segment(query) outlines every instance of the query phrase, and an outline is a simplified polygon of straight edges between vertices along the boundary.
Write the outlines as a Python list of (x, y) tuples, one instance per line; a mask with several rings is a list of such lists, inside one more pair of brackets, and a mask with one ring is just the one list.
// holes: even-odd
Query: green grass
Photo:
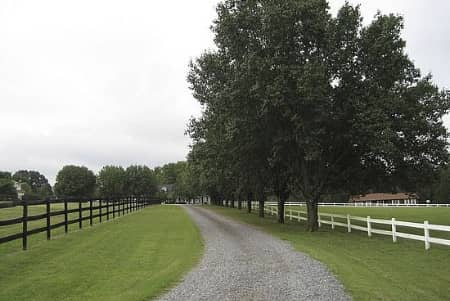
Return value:
[[(391, 237), (385, 236), (375, 236), (369, 239), (366, 233), (358, 231), (346, 233), (346, 229), (338, 228), (333, 231), (328, 227), (321, 228), (319, 232), (311, 233), (305, 231), (305, 225), (300, 223), (287, 221), (284, 225), (277, 224), (274, 218), (268, 217), (262, 219), (253, 214), (246, 214), (246, 209), (240, 210), (220, 207), (209, 207), (214, 211), (240, 221), (254, 225), (284, 240), (288, 241), (299, 251), (304, 252), (316, 259), (326, 264), (344, 285), (349, 294), (356, 300), (449, 300), (450, 292), (450, 247), (434, 245), (426, 252), (422, 242), (406, 240), (401, 240), (397, 243), (392, 243)], [(428, 218), (434, 222), (438, 222), (441, 215), (444, 220), (448, 209), (436, 214), (436, 219)], [(408, 213), (412, 216), (424, 214), (420, 213)], [(369, 212), (371, 216), (378, 216), (373, 212)]]
[[(31, 236), (29, 251), (21, 251), (19, 245), (12, 242), (0, 246), (0, 300), (125, 300), (148, 300), (159, 295), (166, 289), (175, 284), (198, 260), (202, 253), (202, 241), (199, 231), (183, 209), (173, 206), (153, 206), (119, 218), (78, 231), (73, 231), (65, 235), (60, 233), (55, 239), (46, 242), (45, 233)], [(0, 219), (6, 219), (17, 214), (12, 211), (6, 212), (0, 211)], [(38, 211), (43, 209), (34, 208)]]
[(423, 223), (426, 220), (433, 224), (450, 225), (450, 208), (446, 207), (438, 208), (440, 207), (427, 207), (423, 208), (411, 207), (319, 207), (319, 211), (323, 213), (349, 214), (351, 215), (365, 217), (370, 216), (373, 218), (388, 219), (395, 218), (399, 220)]

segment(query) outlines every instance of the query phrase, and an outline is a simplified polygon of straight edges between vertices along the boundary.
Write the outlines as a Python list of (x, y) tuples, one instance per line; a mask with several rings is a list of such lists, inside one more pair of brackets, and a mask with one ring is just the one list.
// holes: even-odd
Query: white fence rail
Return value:
[[(355, 203), (339, 203), (331, 202), (329, 203), (321, 203), (317, 204), (320, 206), (343, 207), (415, 207), (419, 208), (434, 207), (450, 207), (450, 204), (440, 204), (436, 203), (430, 204), (399, 204), (383, 203), (385, 204), (379, 203), (371, 203), (367, 202)], [(284, 204), (289, 205), (297, 205), (304, 206), (307, 204), (304, 202), (287, 202)], [(266, 202), (266, 205), (275, 205), (278, 203), (274, 202)]]
[[(392, 237), (393, 242), (397, 242), (397, 239), (400, 238), (423, 241), (427, 251), (430, 247), (431, 243), (450, 246), (450, 240), (441, 238), (433, 237), (430, 234), (430, 230), (435, 231), (450, 232), (450, 226), (429, 224), (428, 220), (421, 223), (399, 221), (394, 218), (388, 220), (371, 218), (370, 216), (364, 217), (337, 214), (323, 213), (319, 213), (318, 219), (319, 227), (323, 224), (329, 224), (333, 230), (336, 227), (343, 227), (347, 229), (347, 232), (352, 232), (352, 230), (365, 231), (370, 238), (374, 234), (387, 235)], [(285, 207), (285, 218), (290, 220), (307, 221), (307, 212), (289, 207)], [(277, 203), (266, 203), (264, 209), (265, 213), (272, 215), (278, 215)], [(406, 233), (398, 231), (396, 227), (403, 227), (423, 230), (423, 234), (418, 234)], [(252, 206), (255, 210), (259, 208), (259, 202), (252, 202)], [(298, 205), (298, 203), (288, 203), (284, 206)], [(383, 228), (377, 228), (377, 225), (388, 225)], [(247, 206), (247, 202), (243, 202), (243, 207)]]

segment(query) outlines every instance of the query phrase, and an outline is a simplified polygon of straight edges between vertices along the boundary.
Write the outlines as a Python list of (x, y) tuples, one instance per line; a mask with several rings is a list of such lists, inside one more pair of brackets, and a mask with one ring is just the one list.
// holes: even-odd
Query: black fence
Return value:
[[(0, 220), (0, 227), (21, 224), (23, 230), (19, 233), (11, 234), (0, 238), (0, 244), (19, 239), (22, 239), (22, 246), (23, 250), (27, 250), (27, 238), (31, 235), (46, 232), (47, 240), (51, 240), (51, 231), (57, 228), (63, 227), (66, 234), (69, 230), (69, 225), (78, 223), (79, 230), (83, 228), (83, 221), (89, 221), (89, 225), (92, 226), (94, 219), (98, 218), (99, 223), (110, 220), (125, 214), (134, 212), (150, 205), (161, 204), (160, 200), (141, 197), (126, 197), (128, 198), (110, 199), (52, 199), (32, 201), (0, 202), (0, 209), (21, 206), (22, 215), (16, 218), (5, 220)], [(29, 208), (32, 206), (45, 206), (45, 213), (34, 215), (29, 215)], [(29, 221), (45, 220), (45, 226), (43, 226), (29, 230)], [(52, 217), (63, 216), (63, 221), (58, 223), (52, 224)], [(55, 211), (51, 211), (51, 204), (59, 204), (63, 205), (63, 209), (59, 208)], [(78, 213), (77, 218), (73, 219), (69, 219), (70, 213)], [(78, 204), (77, 208), (73, 208), (69, 209), (69, 204)], [(83, 211), (89, 211), (89, 214), (83, 216)]]

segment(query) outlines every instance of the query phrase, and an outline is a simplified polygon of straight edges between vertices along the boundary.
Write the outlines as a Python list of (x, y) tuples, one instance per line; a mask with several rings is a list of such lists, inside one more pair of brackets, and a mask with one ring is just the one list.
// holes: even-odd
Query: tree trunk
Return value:
[(283, 224), (285, 223), (284, 215), (285, 209), (284, 205), (285, 203), (284, 199), (281, 196), (278, 201), (278, 223)]
[(251, 206), (252, 208), (252, 203), (251, 203), (253, 199), (253, 193), (251, 192), (249, 192), (247, 196), (247, 212), (250, 213), (251, 213), (252, 209)]
[(285, 223), (285, 203), (287, 200), (289, 196), (289, 193), (283, 191), (279, 194), (278, 205), (278, 223), (283, 224)]
[(242, 208), (242, 201), (240, 200), (238, 200), (238, 209), (241, 210)]
[(314, 232), (318, 230), (318, 201), (317, 201), (312, 200), (307, 202), (307, 211), (308, 215), (307, 226), (307, 230), (311, 232)]
[(235, 203), (234, 199), (232, 200), (231, 201), (231, 208), (235, 208), (235, 204), (233, 203)]
[(259, 203), (259, 217), (264, 218), (264, 202), (265, 204), (264, 200), (260, 200)]

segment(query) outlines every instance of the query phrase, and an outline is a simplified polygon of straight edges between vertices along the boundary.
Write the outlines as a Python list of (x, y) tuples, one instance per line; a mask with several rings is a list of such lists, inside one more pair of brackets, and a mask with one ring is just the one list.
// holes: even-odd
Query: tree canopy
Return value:
[(93, 196), (96, 186), (96, 177), (92, 171), (85, 167), (81, 166), (67, 165), (62, 168), (57, 174), (55, 188), (55, 192), (58, 197), (81, 197), (79, 198), (89, 197)]
[(188, 79), (195, 97), (203, 107), (202, 117), (191, 120), (188, 131), (195, 142), (192, 148), (196, 163), (212, 184), (220, 197), (243, 191), (252, 192), (260, 199), (264, 199), (264, 192), (273, 191), (282, 200), (293, 191), (308, 203), (308, 227), (312, 232), (317, 229), (317, 204), (325, 194), (341, 192), (363, 193), (370, 189), (379, 191), (412, 190), (431, 179), (438, 169), (447, 162), (447, 132), (441, 119), (450, 109), (450, 93), (433, 84), (431, 75), (423, 75), (404, 51), (406, 43), (402, 38), (403, 20), (401, 16), (377, 14), (371, 24), (363, 25), (359, 6), (353, 6), (347, 3), (332, 17), (326, 0), (297, 0), (275, 1), (261, 0), (239, 1), (228, 0), (220, 2), (217, 9), (218, 16), (213, 26), (216, 48), (206, 52), (191, 64)]
[(151, 169), (146, 166), (138, 165), (133, 165), (128, 167), (125, 171), (125, 190), (128, 194), (136, 196), (150, 196), (154, 195), (157, 191), (157, 185), (156, 178)]
[(118, 197), (122, 196), (126, 194), (126, 189), (127, 181), (126, 177), (127, 175), (123, 167), (117, 166), (104, 166), (100, 171), (97, 178), (97, 183), (98, 187), (99, 195), (103, 197)]
[(23, 197), (25, 199), (42, 199), (53, 195), (51, 186), (48, 181), (46, 177), (37, 171), (29, 170), (19, 170), (13, 174), (12, 179), (22, 184), (26, 184), (23, 189), (25, 193)]
[(11, 200), (9, 199), (16, 200), (18, 197), (18, 195), (13, 181), (11, 177), (11, 173), (9, 172), (0, 171), (0, 201), (3, 200)]

